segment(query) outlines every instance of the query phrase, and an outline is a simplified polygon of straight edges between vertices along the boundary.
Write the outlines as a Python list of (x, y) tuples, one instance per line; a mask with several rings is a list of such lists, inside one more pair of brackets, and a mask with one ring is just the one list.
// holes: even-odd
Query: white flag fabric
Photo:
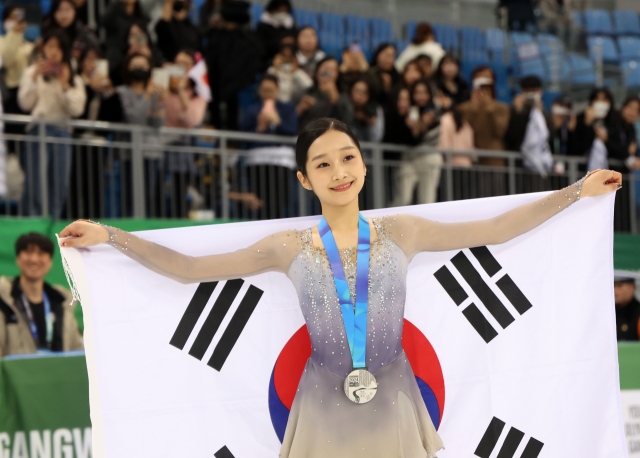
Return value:
[(197, 94), (201, 97), (207, 102), (211, 102), (212, 96), (208, 76), (208, 71), (204, 60), (200, 60), (188, 73), (188, 76), (193, 79), (196, 85), (196, 90)]
[[(561, 457), (618, 458), (627, 456), (621, 416), (613, 294), (613, 215), (614, 193), (604, 197), (583, 199), (535, 229), (502, 245), (416, 255), (409, 267), (403, 344), (430, 414), (446, 447), (438, 457)], [(256, 458), (277, 457), (290, 402), (310, 348), (295, 290), (287, 277), (279, 273), (260, 274), (236, 284), (231, 296), (225, 282), (182, 285), (150, 271), (106, 244), (88, 249), (61, 249), (82, 299), (93, 430), (93, 457), (179, 457)], [(139, 232), (141, 237), (190, 255), (221, 253), (243, 248), (273, 232), (311, 227), (319, 217), (302, 218)], [(438, 221), (455, 222), (489, 218), (541, 197), (540, 193), (363, 212), (368, 217), (407, 213)]]

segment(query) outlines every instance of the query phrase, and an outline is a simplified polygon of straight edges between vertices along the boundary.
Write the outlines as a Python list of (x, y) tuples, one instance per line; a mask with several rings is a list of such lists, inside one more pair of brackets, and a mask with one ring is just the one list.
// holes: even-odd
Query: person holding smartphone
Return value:
[(64, 32), (72, 45), (72, 57), (75, 65), (84, 49), (88, 47), (97, 48), (100, 46), (99, 40), (91, 30), (79, 20), (77, 13), (75, 1), (71, 0), (53, 0), (49, 14), (44, 19), (43, 23), (45, 32), (50, 29), (58, 28)]
[(344, 49), (342, 53), (342, 62), (339, 67), (340, 75), (339, 73), (338, 87), (341, 93), (347, 93), (354, 84), (358, 80), (368, 71), (369, 66), (360, 44), (354, 41), (349, 47)]
[(366, 78), (362, 77), (354, 83), (349, 92), (350, 110), (346, 122), (359, 140), (365, 142), (380, 142), (384, 134), (384, 113), (382, 108), (375, 100), (371, 82)]
[[(53, 29), (43, 36), (41, 43), (41, 59), (26, 69), (22, 77), (18, 93), (18, 101), (22, 110), (31, 114), (32, 117), (54, 121), (67, 120), (81, 115), (85, 107), (86, 95), (84, 84), (80, 76), (74, 74), (71, 62), (71, 47), (66, 35), (61, 30)], [(71, 163), (71, 145), (63, 143), (47, 144), (47, 163), (41, 165), (39, 155), (40, 146), (37, 140), (27, 144), (26, 151), (20, 157), (22, 167), (25, 173), (25, 189), (22, 201), (23, 215), (36, 216), (42, 215), (43, 208), (42, 193), (40, 186), (40, 167), (47, 168), (48, 180), (49, 215), (56, 220), (62, 216), (67, 194)], [(71, 133), (69, 128), (56, 125), (46, 125), (46, 136), (68, 139)], [(27, 126), (27, 135), (34, 136), (40, 135), (38, 125)]]
[(277, 77), (279, 84), (279, 93), (278, 100), (285, 103), (290, 102), (296, 104), (300, 101), (306, 90), (313, 86), (313, 79), (308, 75), (299, 67), (294, 45), (285, 42), (281, 44), (279, 53), (274, 58), (271, 66), (266, 72)]

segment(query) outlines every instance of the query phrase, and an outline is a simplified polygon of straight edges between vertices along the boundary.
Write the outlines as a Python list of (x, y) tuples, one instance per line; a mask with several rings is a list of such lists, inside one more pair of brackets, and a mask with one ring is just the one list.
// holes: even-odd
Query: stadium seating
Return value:
[(315, 12), (307, 10), (301, 9), (294, 9), (293, 14), (295, 22), (298, 27), (310, 26), (317, 30), (318, 30), (318, 23)]
[(491, 28), (486, 31), (486, 45), (490, 60), (496, 62), (503, 62), (506, 60), (510, 60), (505, 50), (507, 49), (507, 34), (501, 29), (495, 28)]
[(616, 35), (629, 35), (640, 36), (640, 18), (636, 12), (633, 11), (617, 10), (613, 12)]
[(473, 27), (461, 27), (459, 31), (460, 35), (460, 43), (463, 57), (466, 58), (470, 56), (474, 58), (477, 56), (486, 56), (487, 52), (486, 47), (486, 33), (477, 28)]
[(611, 37), (596, 36), (587, 38), (587, 45), (590, 57), (594, 62), (597, 61), (600, 54), (604, 63), (617, 64), (620, 62), (620, 56), (614, 41)]
[(620, 54), (620, 59), (623, 63), (632, 60), (640, 60), (640, 37), (619, 37), (617, 41)]
[(640, 61), (630, 61), (623, 63), (622, 67), (625, 78), (625, 82), (627, 87), (640, 88)]
[(449, 25), (439, 24), (432, 24), (436, 41), (447, 51), (457, 55), (459, 54), (460, 45), (457, 31), (455, 27)]
[(594, 63), (588, 58), (570, 52), (567, 56), (569, 67), (571, 83), (577, 85), (586, 85), (593, 86), (596, 82)]
[(614, 31), (612, 24), (611, 17), (608, 11), (595, 9), (591, 9), (584, 12), (584, 27), (587, 34), (592, 35), (612, 35)]
[(372, 18), (369, 20), (370, 34), (370, 45), (372, 50), (374, 50), (382, 43), (390, 43), (394, 41), (391, 21), (380, 18)]

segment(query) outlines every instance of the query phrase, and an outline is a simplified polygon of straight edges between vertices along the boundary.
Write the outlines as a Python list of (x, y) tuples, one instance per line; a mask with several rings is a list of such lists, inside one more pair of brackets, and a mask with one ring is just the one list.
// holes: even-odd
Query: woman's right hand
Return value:
[(77, 220), (64, 228), (59, 235), (59, 239), (65, 239), (61, 241), (61, 245), (65, 247), (86, 246), (93, 246), (102, 243), (108, 242), (110, 237), (109, 233), (105, 227), (101, 225), (84, 220)]

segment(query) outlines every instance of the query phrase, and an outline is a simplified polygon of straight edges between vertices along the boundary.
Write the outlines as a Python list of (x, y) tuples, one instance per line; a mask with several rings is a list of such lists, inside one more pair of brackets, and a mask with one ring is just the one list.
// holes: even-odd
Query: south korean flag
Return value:
[[(613, 296), (612, 225), (614, 194), (582, 200), (533, 230), (504, 244), (416, 255), (409, 267), (403, 344), (424, 401), (445, 446), (439, 458), (575, 457), (618, 458), (626, 456), (620, 404)], [(93, 456), (99, 458), (189, 457), (246, 458), (277, 457), (290, 409), (305, 362), (310, 353), (310, 343), (295, 290), (285, 274), (269, 273), (243, 279), (183, 285), (158, 275), (106, 245), (84, 249), (62, 248), (62, 254), (82, 299), (93, 430)], [(237, 250), (279, 230), (304, 229), (318, 223), (318, 217), (140, 232), (139, 236), (193, 256)], [(447, 223), (489, 218), (538, 198), (541, 193), (364, 212), (368, 218), (403, 212)]]

